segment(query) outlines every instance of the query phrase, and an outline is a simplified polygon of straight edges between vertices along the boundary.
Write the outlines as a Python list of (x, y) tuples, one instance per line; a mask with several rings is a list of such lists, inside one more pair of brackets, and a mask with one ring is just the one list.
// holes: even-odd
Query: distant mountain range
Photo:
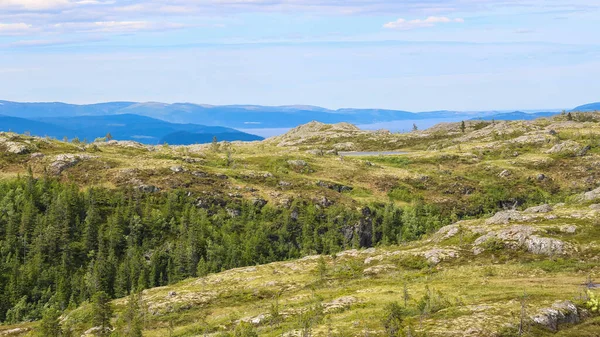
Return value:
[(519, 111), (504, 113), (495, 114), (487, 116), (477, 117), (479, 118), (472, 118), (475, 120), (533, 120), (538, 118), (549, 117), (557, 114), (560, 112), (536, 112), (530, 113)]
[(173, 145), (185, 145), (211, 142), (214, 136), (220, 141), (247, 141), (260, 140), (264, 138), (225, 127), (200, 125), (192, 124), (178, 124), (133, 114), (122, 114), (120, 115), (88, 116), (56, 117), (39, 117), (32, 119), (4, 116), (0, 116), (0, 131), (11, 131), (21, 133), (29, 132), (33, 135), (48, 136), (61, 139), (65, 137), (72, 139), (76, 137), (82, 140), (92, 141), (97, 138), (105, 137), (109, 132), (114, 139), (123, 140), (132, 140), (147, 144), (158, 144), (167, 143)]
[[(103, 136), (109, 131), (115, 139), (132, 140), (152, 144), (164, 142), (171, 144), (185, 144), (210, 142), (214, 136), (222, 140), (257, 140), (261, 137), (242, 132), (234, 129), (252, 130), (274, 128), (290, 128), (315, 120), (326, 123), (346, 122), (359, 125), (404, 121), (434, 120), (455, 121), (477, 119), (515, 120), (520, 119), (528, 120), (558, 114), (560, 110), (531, 112), (483, 111), (474, 112), (450, 111), (411, 112), (399, 110), (371, 109), (344, 109), (332, 110), (316, 106), (300, 105), (274, 107), (253, 105), (235, 105), (219, 106), (184, 103), (171, 104), (151, 102), (144, 103), (130, 102), (112, 102), (84, 105), (78, 105), (62, 103), (22, 103), (6, 101), (0, 101), (0, 118), (0, 130), (27, 131), (37, 135), (47, 135), (59, 138), (66, 136), (70, 138), (78, 137), (90, 140)], [(587, 111), (600, 110), (600, 103), (592, 103), (575, 108), (571, 111)]]
[(600, 111), (600, 102), (595, 102), (597, 103), (592, 103), (576, 107), (576, 108), (571, 111), (574, 111), (586, 112), (595, 111)]

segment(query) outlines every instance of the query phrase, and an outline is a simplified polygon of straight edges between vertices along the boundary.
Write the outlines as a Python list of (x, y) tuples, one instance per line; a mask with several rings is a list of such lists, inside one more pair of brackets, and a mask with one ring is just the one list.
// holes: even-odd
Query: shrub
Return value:
[(585, 304), (587, 309), (591, 312), (596, 314), (600, 313), (600, 298), (596, 297), (594, 293), (588, 290), (587, 292), (589, 299)]
[(426, 258), (425, 258), (421, 256), (414, 255), (411, 255), (403, 257), (397, 261), (397, 264), (401, 267), (407, 269), (417, 270), (421, 270), (429, 267), (430, 265)]
[(386, 335), (391, 337), (398, 336), (402, 329), (402, 324), (406, 314), (406, 310), (402, 307), (396, 302), (392, 302), (387, 305), (384, 309), (383, 318), (383, 324), (386, 331)]

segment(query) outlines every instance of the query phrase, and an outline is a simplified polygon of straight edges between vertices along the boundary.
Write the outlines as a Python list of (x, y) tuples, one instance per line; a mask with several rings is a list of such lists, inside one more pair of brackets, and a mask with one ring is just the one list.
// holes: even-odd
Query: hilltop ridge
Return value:
[[(360, 130), (351, 124), (329, 125), (318, 121), (299, 126), (282, 139), (183, 146), (149, 146), (134, 142), (104, 141), (85, 144), (11, 133), (0, 133), (0, 190), (15, 197), (0, 200), (15, 225), (4, 244), (21, 249), (18, 228), (27, 213), (36, 225), (28, 245), (51, 242), (46, 236), (57, 231), (54, 224), (76, 226), (69, 247), (80, 257), (82, 266), (69, 274), (75, 294), (63, 318), (75, 335), (93, 334), (88, 294), (97, 276), (114, 296), (113, 325), (118, 332), (129, 300), (125, 297), (133, 285), (142, 284), (147, 317), (144, 324), (144, 336), (191, 336), (202, 335), (227, 336), (243, 328), (262, 336), (302, 336), (308, 328), (313, 336), (387, 336), (385, 322), (392, 301), (403, 309), (402, 330), (416, 336), (470, 336), (499, 337), (518, 336), (520, 321), (528, 326), (523, 336), (596, 337), (600, 318), (586, 303), (589, 296), (597, 296), (600, 273), (600, 173), (600, 113), (574, 113), (527, 121), (469, 121), (440, 124), (432, 128), (403, 134)], [(14, 324), (0, 327), (0, 335), (21, 336), (40, 328), (38, 324), (23, 321), (40, 319), (40, 310), (48, 303), (70, 303), (64, 287), (60, 297), (40, 296), (46, 289), (21, 274), (2, 283), (23, 292), (8, 295), (10, 308), (0, 307)], [(53, 245), (43, 246), (53, 256), (46, 261), (27, 255), (24, 259), (55, 276), (68, 265), (60, 264), (62, 251)], [(106, 247), (98, 261), (84, 250), (89, 224), (95, 224)], [(376, 151), (403, 150), (392, 155), (339, 156), (336, 147)], [(113, 258), (115, 269), (102, 269), (94, 263), (108, 261)], [(27, 196), (40, 199), (25, 208), (10, 200), (32, 201)], [(81, 207), (63, 214), (56, 210), (68, 207)], [(17, 280), (32, 286), (16, 288)], [(92, 212), (95, 199), (100, 213)]]

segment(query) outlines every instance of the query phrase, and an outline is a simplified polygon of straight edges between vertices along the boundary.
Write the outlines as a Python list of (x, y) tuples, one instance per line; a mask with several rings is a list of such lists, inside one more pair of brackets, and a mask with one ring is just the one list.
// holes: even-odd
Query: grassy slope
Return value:
[[(84, 188), (91, 185), (116, 186), (151, 184), (163, 189), (184, 188), (195, 193), (210, 191), (224, 197), (234, 193), (246, 198), (261, 197), (274, 204), (283, 204), (291, 198), (322, 196), (353, 208), (371, 202), (409, 203), (418, 199), (445, 207), (453, 207), (466, 216), (493, 194), (504, 190), (508, 199), (525, 196), (523, 207), (544, 202), (567, 202), (567, 206), (553, 210), (554, 219), (541, 215), (529, 220), (505, 225), (484, 226), (482, 219), (463, 222), (462, 234), (437, 242), (436, 237), (399, 247), (386, 247), (357, 252), (347, 252), (336, 258), (326, 257), (327, 273), (323, 278), (317, 274), (318, 261), (315, 257), (230, 271), (162, 288), (148, 290), (143, 294), (150, 310), (145, 335), (166, 336), (172, 320), (176, 337), (230, 330), (241, 320), (266, 315), (257, 328), (261, 336), (276, 336), (298, 330), (300, 313), (311, 304), (320, 303), (327, 313), (314, 329), (314, 335), (328, 336), (330, 330), (339, 336), (383, 335), (381, 320), (384, 305), (394, 300), (402, 303), (405, 284), (411, 298), (408, 302), (409, 317), (405, 323), (428, 336), (490, 336), (504, 329), (505, 324), (517, 324), (520, 313), (520, 298), (524, 292), (528, 294), (527, 313), (532, 314), (556, 300), (575, 300), (581, 296), (583, 283), (589, 275), (599, 277), (598, 257), (600, 232), (597, 213), (573, 199), (572, 195), (597, 187), (599, 177), (595, 166), (600, 161), (598, 137), (600, 125), (595, 122), (566, 122), (560, 116), (555, 120), (501, 123), (487, 126), (471, 122), (463, 135), (457, 125), (439, 132), (428, 131), (402, 135), (379, 135), (359, 134), (302, 142), (290, 147), (279, 147), (273, 142), (224, 145), (216, 152), (206, 146), (138, 148), (102, 145), (94, 146), (76, 145), (6, 134), (2, 137), (30, 146), (30, 152), (42, 152), (45, 158), (31, 159), (29, 154), (18, 155), (0, 151), (0, 170), (2, 179), (25, 173), (29, 165), (37, 176), (53, 162), (56, 155), (65, 153), (88, 154), (97, 157), (82, 161), (60, 174), (65, 181), (74, 181)], [(540, 236), (563, 240), (577, 248), (564, 256), (534, 255), (521, 250), (491, 249), (475, 257), (472, 244), (477, 236), (469, 228), (503, 229), (517, 223), (537, 228)], [(374, 150), (377, 144), (385, 144), (380, 150), (408, 150), (404, 156), (358, 158), (311, 155), (306, 150), (332, 148), (335, 143), (352, 141), (358, 150)], [(425, 286), (440, 292), (444, 309), (422, 316), (418, 314), (417, 303), (425, 293)], [(598, 317), (574, 327), (563, 327), (559, 336), (598, 336)], [(570, 140), (591, 148), (585, 156), (575, 156), (568, 153), (546, 153), (552, 146)], [(459, 255), (433, 266), (419, 256), (435, 247), (455, 250)], [(90, 327), (86, 320), (86, 306), (68, 314), (79, 333)], [(341, 194), (315, 185), (320, 180), (353, 186), (353, 191)], [(282, 323), (270, 324), (267, 316), (278, 294)], [(564, 225), (576, 225), (576, 234), (562, 233), (559, 228)], [(306, 160), (308, 167), (293, 167), (287, 160)], [(170, 166), (184, 166), (186, 173), (172, 173)], [(124, 306), (124, 300), (116, 300), (117, 313)], [(205, 177), (193, 176), (193, 170), (207, 173)], [(337, 310), (331, 302), (338, 300), (343, 303)], [(550, 335), (544, 331), (534, 331), (535, 336)], [(0, 327), (0, 335), (13, 327)], [(535, 178), (542, 173), (548, 178), (541, 180)], [(559, 135), (549, 135), (549, 129), (557, 131)], [(227, 175), (227, 180), (218, 178), (219, 173)], [(281, 181), (289, 182), (292, 186), (281, 186)], [(500, 176), (505, 169), (509, 175)]]

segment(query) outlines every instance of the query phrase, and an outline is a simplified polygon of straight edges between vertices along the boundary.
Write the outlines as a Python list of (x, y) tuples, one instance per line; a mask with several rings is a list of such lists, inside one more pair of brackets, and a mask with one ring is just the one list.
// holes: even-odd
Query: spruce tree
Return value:
[(49, 308), (44, 311), (40, 325), (39, 331), (38, 332), (38, 336), (43, 337), (57, 337), (62, 336), (62, 331), (59, 318), (60, 318), (60, 312), (54, 308)]
[(93, 315), (92, 322), (94, 326), (99, 328), (98, 332), (98, 336), (108, 336), (111, 332), (112, 328), (111, 319), (113, 315), (113, 310), (111, 305), (109, 296), (103, 291), (100, 291), (93, 295), (92, 302), (92, 307)]

